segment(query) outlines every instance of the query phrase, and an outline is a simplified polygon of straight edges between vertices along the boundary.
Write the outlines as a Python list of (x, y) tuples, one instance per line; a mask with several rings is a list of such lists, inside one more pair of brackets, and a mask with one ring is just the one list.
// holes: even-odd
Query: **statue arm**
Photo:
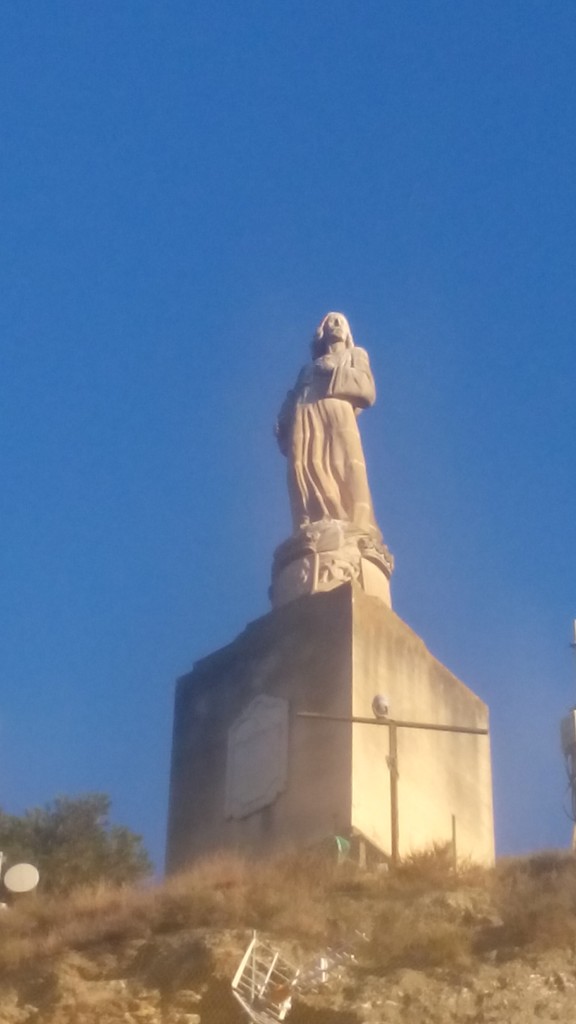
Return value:
[(376, 396), (375, 385), (371, 370), (367, 352), (360, 348), (353, 348), (350, 353), (351, 357), (350, 363), (337, 366), (333, 373), (329, 390), (330, 396), (349, 400), (356, 407), (365, 408), (374, 404)]

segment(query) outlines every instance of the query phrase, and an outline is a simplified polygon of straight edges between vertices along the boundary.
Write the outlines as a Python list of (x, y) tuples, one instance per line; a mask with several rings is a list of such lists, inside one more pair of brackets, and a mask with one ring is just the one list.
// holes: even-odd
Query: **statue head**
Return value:
[(313, 337), (311, 345), (312, 356), (314, 360), (326, 354), (333, 343), (346, 348), (355, 347), (349, 324), (345, 316), (338, 312), (329, 312), (320, 323)]

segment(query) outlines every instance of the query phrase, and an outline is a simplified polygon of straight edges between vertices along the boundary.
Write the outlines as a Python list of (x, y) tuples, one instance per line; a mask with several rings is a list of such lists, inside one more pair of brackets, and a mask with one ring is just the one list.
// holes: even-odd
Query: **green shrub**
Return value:
[(38, 867), (41, 877), (41, 887), (43, 892), (68, 892), (80, 885), (104, 881), (113, 884), (131, 883), (151, 872), (151, 864), (139, 836), (122, 826), (112, 825), (109, 820), (110, 800), (105, 794), (94, 793), (75, 798), (61, 797), (43, 807), (30, 810), (21, 816), (13, 816), (0, 811), (0, 848), (4, 853), (7, 865), (20, 861), (30, 861)]

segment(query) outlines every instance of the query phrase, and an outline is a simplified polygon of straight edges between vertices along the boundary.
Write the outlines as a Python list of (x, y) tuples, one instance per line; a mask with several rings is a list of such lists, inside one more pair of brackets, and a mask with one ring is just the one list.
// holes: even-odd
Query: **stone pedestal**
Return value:
[(391, 608), (390, 580), (394, 566), (394, 560), (378, 530), (365, 531), (347, 521), (330, 519), (311, 523), (301, 527), (274, 551), (270, 592), (271, 604), (276, 608), (306, 594), (329, 591), (347, 582), (355, 582), (367, 593), (380, 599)]
[[(177, 870), (195, 858), (221, 848), (269, 850), (283, 846), (306, 846), (336, 834), (359, 833), (386, 854), (391, 848), (388, 727), (329, 720), (329, 716), (370, 718), (373, 695), (386, 694), (393, 719), (486, 728), (489, 714), (485, 705), (429, 653), (421, 639), (381, 600), (368, 595), (355, 583), (347, 583), (329, 591), (301, 597), (251, 623), (232, 644), (197, 663), (192, 672), (178, 680), (175, 710), (167, 857), (167, 870)], [(489, 738), (481, 736), (399, 729), (398, 734), (399, 854), (450, 841), (455, 816), (458, 855), (489, 865), (494, 858), (494, 846)], [(316, 712), (317, 718), (298, 718), (298, 711)]]

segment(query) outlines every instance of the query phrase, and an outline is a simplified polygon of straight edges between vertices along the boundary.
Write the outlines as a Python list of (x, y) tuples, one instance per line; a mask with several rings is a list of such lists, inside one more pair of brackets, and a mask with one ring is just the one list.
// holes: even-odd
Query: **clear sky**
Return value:
[(307, 355), (311, 331), (328, 308), (347, 313), (357, 343), (369, 350), (378, 388), (378, 404), (360, 420), (377, 517), (396, 560), (393, 605), (440, 659), (491, 705), (497, 843), (501, 854), (568, 844), (570, 835), (557, 723), (576, 698), (576, 671), (569, 645), (576, 608), (575, 340), (576, 322), (576, 8), (569, 0), (241, 0), (120, 0), (32, 2), (5, 0), (0, 6), (0, 416), (1, 544), (0, 553), (0, 800), (13, 814), (62, 794), (101, 790), (111, 794), (115, 818), (141, 832), (158, 864), (163, 855), (174, 679), (268, 610), (267, 591), (273, 549), (290, 531), (283, 462), (271, 433), (278, 406)]

